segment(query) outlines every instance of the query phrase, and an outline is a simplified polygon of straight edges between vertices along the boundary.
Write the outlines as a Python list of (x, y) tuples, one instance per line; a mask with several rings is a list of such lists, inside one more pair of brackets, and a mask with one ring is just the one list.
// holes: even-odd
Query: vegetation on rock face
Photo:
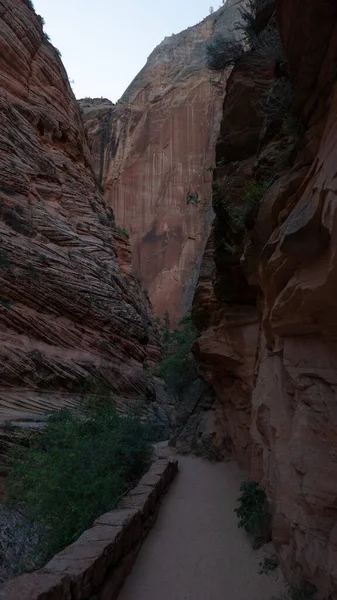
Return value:
[(119, 226), (116, 226), (116, 231), (127, 238), (128, 239), (130, 238), (130, 234), (129, 234), (128, 230), (123, 227)]
[(82, 409), (75, 412), (60, 410), (51, 415), (44, 430), (29, 437), (27, 445), (11, 454), (11, 468), (6, 483), (9, 507), (22, 511), (28, 520), (40, 525), (42, 536), (41, 548), (37, 549), (36, 554), (43, 561), (75, 540), (101, 514), (116, 507), (123, 494), (139, 479), (151, 459), (153, 431), (151, 426), (143, 424), (139, 417), (133, 415), (125, 416), (118, 415), (111, 401), (99, 395), (92, 394)]
[(245, 227), (251, 227), (258, 210), (259, 205), (271, 184), (270, 180), (259, 183), (250, 180), (247, 184), (245, 192), (242, 198), (242, 204), (233, 204), (227, 201), (225, 191), (221, 190), (219, 183), (216, 180), (213, 185), (213, 201), (215, 212), (221, 211), (225, 217), (231, 231), (235, 234)]
[(287, 592), (281, 596), (273, 597), (272, 600), (313, 600), (317, 597), (314, 591), (309, 590), (304, 586), (299, 586), (287, 585)]
[(224, 36), (220, 34), (213, 37), (207, 46), (207, 65), (210, 70), (223, 70), (234, 65), (236, 61), (243, 55), (244, 51), (243, 44), (239, 41), (233, 40), (229, 40)]
[(156, 373), (163, 378), (171, 392), (176, 394), (193, 380), (197, 376), (196, 365), (191, 350), (194, 341), (196, 336), (195, 329), (192, 322), (191, 316), (186, 316), (179, 322), (179, 329), (170, 332), (169, 323), (169, 319), (167, 314), (163, 327), (164, 359), (157, 365)]
[(239, 520), (238, 526), (254, 536), (263, 538), (265, 540), (269, 539), (270, 535), (269, 529), (270, 525), (270, 515), (266, 509), (266, 495), (264, 490), (260, 488), (258, 483), (254, 481), (247, 482), (243, 482), (240, 487), (241, 494), (238, 499), (239, 507), (234, 510)]
[(260, 574), (267, 574), (271, 572), (276, 570), (279, 564), (276, 555), (271, 555), (273, 556), (268, 556), (264, 558), (264, 560), (260, 563), (261, 571), (260, 569)]

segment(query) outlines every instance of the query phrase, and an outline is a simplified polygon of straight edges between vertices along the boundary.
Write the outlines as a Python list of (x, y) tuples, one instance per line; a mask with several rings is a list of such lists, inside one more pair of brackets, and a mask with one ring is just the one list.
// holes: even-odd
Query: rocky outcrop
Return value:
[[(273, 515), (272, 534), (283, 569), (290, 581), (317, 589), (320, 600), (337, 599), (337, 485), (336, 310), (335, 293), (337, 282), (336, 255), (336, 130), (337, 91), (335, 77), (337, 62), (337, 9), (334, 2), (310, 0), (302, 12), (299, 1), (278, 0), (277, 17), (287, 61), (272, 61), (273, 51), (263, 58), (255, 51), (248, 53), (237, 63), (228, 83), (221, 130), (217, 148), (217, 161), (223, 160), (223, 166), (216, 170), (213, 200), (216, 217), (202, 267), (194, 302), (194, 321), (200, 332), (194, 351), (205, 379), (213, 385), (223, 416), (219, 431), (231, 439), (233, 452), (250, 472), (251, 476), (265, 487)], [(292, 110), (263, 118), (264, 90), (286, 85), (288, 67), (292, 84)], [(262, 187), (267, 180), (263, 197), (253, 213), (244, 212), (254, 185)], [(240, 119), (234, 117), (240, 111)]]
[(58, 54), (43, 32), (41, 18), (36, 15), (29, 0), (0, 0), (0, 309), (0, 420), (20, 421), (24, 419), (34, 421), (50, 409), (76, 403), (94, 379), (109, 387), (123, 407), (123, 398), (131, 401), (141, 398), (149, 404), (156, 399), (155, 384), (143, 367), (160, 358), (160, 346), (152, 320), (149, 302), (132, 274), (130, 246), (126, 237), (115, 225), (114, 215), (97, 187), (79, 109)]
[(81, 100), (80, 105), (99, 183), (104, 189), (104, 196), (115, 213), (117, 222), (130, 231), (133, 262), (133, 267), (142, 281), (142, 286), (148, 290), (156, 315), (162, 318), (167, 309), (170, 313), (172, 326), (190, 308), (199, 268), (212, 217), (211, 200), (211, 174), (207, 169), (214, 164), (214, 150), (221, 117), (221, 109), (225, 88), (224, 76), (212, 75), (206, 67), (206, 45), (211, 37), (220, 33), (228, 37), (236, 35), (234, 27), (240, 16), (238, 9), (243, 0), (228, 0), (226, 5), (194, 27), (165, 39), (151, 54), (146, 65), (131, 84), (119, 102), (114, 106), (106, 100)]

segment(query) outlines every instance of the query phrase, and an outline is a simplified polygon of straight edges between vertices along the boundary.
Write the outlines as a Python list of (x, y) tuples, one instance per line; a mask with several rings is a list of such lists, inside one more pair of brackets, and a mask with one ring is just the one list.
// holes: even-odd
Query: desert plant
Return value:
[(271, 180), (266, 180), (261, 183), (259, 183), (252, 180), (247, 184), (246, 190), (242, 198), (242, 204), (238, 205), (229, 203), (226, 199), (225, 193), (215, 181), (213, 187), (213, 205), (216, 212), (220, 210), (226, 219), (231, 230), (235, 234), (245, 227), (251, 227), (257, 212), (260, 203), (266, 193), (272, 182)]
[(286, 61), (286, 57), (278, 26), (276, 19), (273, 19), (263, 31), (261, 32), (256, 40), (255, 48), (256, 54), (259, 58), (272, 60), (276, 63)]
[(163, 334), (164, 350), (164, 358), (158, 365), (156, 369), (156, 374), (160, 375), (165, 381), (172, 393), (176, 394), (196, 377), (196, 365), (191, 350), (196, 335), (192, 320), (190, 316), (186, 316), (179, 322), (179, 329), (172, 331), (169, 330), (169, 320), (164, 318)]
[(198, 194), (197, 192), (191, 193), (193, 192), (189, 191), (186, 198), (186, 203), (189, 204), (198, 205)]
[(268, 538), (270, 522), (270, 515), (266, 509), (266, 495), (264, 490), (260, 488), (259, 484), (255, 480), (241, 483), (240, 489), (241, 493), (238, 499), (239, 507), (234, 510), (239, 520), (238, 526), (245, 529), (249, 534), (266, 539)]
[(314, 600), (315, 594), (314, 592), (308, 589), (304, 586), (294, 586), (290, 585), (288, 589), (289, 597), (290, 595), (291, 600)]
[(130, 234), (129, 234), (128, 230), (123, 227), (119, 226), (116, 226), (116, 230), (122, 235), (129, 239), (130, 238)]
[(300, 586), (296, 585), (287, 585), (287, 592), (281, 595), (282, 596), (273, 597), (272, 600), (315, 600), (316, 596), (315, 592), (311, 590), (305, 585)]
[(108, 226), (110, 223), (108, 216), (104, 214), (100, 214), (99, 216), (99, 220), (100, 224), (105, 225), (103, 226)]
[(256, 42), (257, 37), (260, 32), (258, 23), (256, 17), (257, 11), (259, 7), (259, 0), (248, 0), (246, 4), (238, 9), (241, 17), (241, 21), (236, 25), (236, 29), (241, 32), (244, 36), (245, 40), (250, 46), (254, 46)]
[(273, 80), (270, 86), (262, 93), (260, 98), (253, 104), (258, 115), (267, 119), (270, 120), (280, 119), (283, 115), (289, 111), (292, 99), (292, 92), (290, 80), (288, 77), (284, 76)]
[(265, 557), (264, 559), (260, 564), (261, 569), (260, 570), (260, 574), (267, 574), (277, 569), (279, 563), (278, 562), (276, 555), (272, 555), (272, 556)]
[(300, 119), (292, 110), (289, 110), (284, 113), (282, 121), (282, 132), (284, 136), (292, 137), (297, 139), (303, 132), (303, 124)]
[(234, 65), (237, 60), (244, 54), (244, 47), (241, 41), (233, 40), (229, 40), (221, 34), (218, 34), (211, 39), (207, 46), (206, 52), (207, 56), (207, 65), (210, 70), (223, 70)]
[(141, 422), (140, 418), (133, 416), (119, 416), (107, 395), (98, 388), (99, 391), (91, 392), (82, 408), (75, 412), (60, 410), (50, 415), (47, 425), (41, 434), (35, 437), (29, 447), (11, 452), (11, 468), (6, 483), (9, 506), (23, 511), (27, 519), (40, 524), (42, 532), (42, 556), (44, 560), (77, 538), (93, 521), (99, 515), (115, 507), (126, 490), (132, 486), (142, 474), (151, 457), (151, 433), (149, 428)]

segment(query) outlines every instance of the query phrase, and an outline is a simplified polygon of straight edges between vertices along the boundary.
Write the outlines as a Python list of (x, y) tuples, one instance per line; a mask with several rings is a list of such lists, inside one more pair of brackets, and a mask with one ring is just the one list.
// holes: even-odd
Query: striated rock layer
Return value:
[[(295, 0), (277, 0), (277, 17), (290, 72), (295, 120), (284, 114), (280, 122), (263, 120), (256, 111), (256, 99), (261, 98), (270, 78), (285, 68), (285, 63), (273, 63), (272, 56), (263, 59), (251, 51), (238, 62), (228, 82), (221, 131), (217, 147), (217, 160), (224, 158), (225, 165), (215, 173), (217, 184), (213, 199), (216, 217), (204, 257), (193, 307), (194, 319), (199, 331), (195, 354), (206, 380), (213, 385), (222, 417), (215, 432), (218, 442), (229, 437), (235, 456), (265, 488), (273, 515), (272, 534), (282, 566), (290, 581), (317, 589), (319, 600), (337, 600), (337, 320), (336, 301), (337, 279), (337, 186), (337, 89), (336, 84), (337, 50), (337, 6), (333, 1), (307, 0), (305, 11)], [(261, 201), (256, 222), (246, 224), (245, 232), (230, 230), (227, 205), (240, 203), (247, 185), (254, 181), (262, 182), (273, 173), (273, 182)]]
[(225, 87), (225, 76), (213, 75), (206, 67), (206, 45), (211, 37), (220, 33), (231, 39), (235, 34), (235, 23), (241, 18), (238, 10), (243, 0), (228, 0), (225, 6), (195, 26), (165, 39), (151, 54), (146, 65), (131, 84), (116, 106), (106, 100), (81, 99), (80, 105), (91, 150), (96, 174), (106, 199), (115, 212), (117, 222), (130, 231), (133, 265), (142, 282), (142, 286), (148, 290), (157, 316), (162, 317), (168, 309), (172, 324), (190, 308), (199, 268), (200, 258), (204, 249), (212, 217), (211, 200), (211, 174), (208, 168), (214, 164), (214, 150), (221, 117), (221, 109)]
[(36, 16), (29, 0), (0, 0), (0, 420), (36, 419), (47, 410), (76, 402), (93, 377), (102, 380), (121, 398), (155, 400), (155, 383), (143, 370), (144, 365), (158, 359), (160, 351), (148, 301), (132, 274), (130, 246), (125, 236), (116, 228), (113, 214), (97, 187), (79, 110), (58, 53), (44, 35), (40, 17)]

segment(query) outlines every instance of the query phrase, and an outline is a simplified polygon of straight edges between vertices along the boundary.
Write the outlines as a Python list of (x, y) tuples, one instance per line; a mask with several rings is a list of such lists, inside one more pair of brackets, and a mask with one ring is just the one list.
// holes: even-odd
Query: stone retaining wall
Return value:
[(53, 557), (51, 561), (43, 568), (30, 574), (25, 574), (5, 583), (0, 589), (0, 600), (114, 600), (132, 567), (143, 540), (152, 526), (156, 518), (160, 502), (170, 483), (178, 470), (178, 460), (159, 457), (135, 488), (126, 495), (117, 509), (100, 516), (94, 523), (91, 529), (86, 530), (77, 541)]

